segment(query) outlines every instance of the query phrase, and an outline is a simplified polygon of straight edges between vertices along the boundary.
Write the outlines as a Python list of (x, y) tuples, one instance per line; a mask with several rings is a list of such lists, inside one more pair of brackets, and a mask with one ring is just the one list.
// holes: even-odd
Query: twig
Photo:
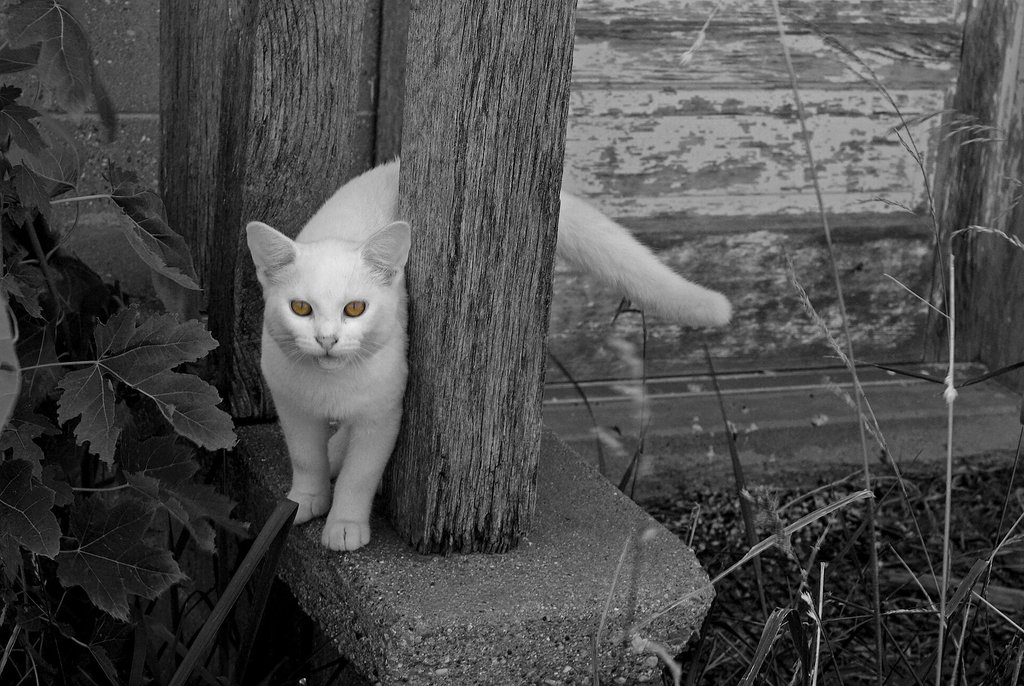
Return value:
[[(849, 360), (848, 367), (854, 384), (858, 416), (858, 425), (863, 458), (863, 468), (865, 489), (871, 490), (871, 479), (867, 438), (864, 423), (865, 418), (860, 383), (854, 360), (852, 340), (831, 233), (819, 180), (815, 171), (816, 165), (810, 143), (810, 133), (806, 124), (806, 116), (798, 88), (796, 75), (786, 40), (786, 35), (778, 0), (771, 0), (801, 131), (804, 150), (824, 232), (832, 274), (837, 294), (837, 299), (846, 345), (846, 353)], [(878, 662), (876, 676), (879, 686), (884, 683), (884, 663), (883, 635), (881, 623), (881, 597), (880, 593), (874, 503), (867, 503), (869, 548), (874, 612), (875, 640), (876, 657)]]
[(34, 254), (39, 263), (40, 269), (56, 310), (57, 321), (62, 333), (67, 341), (73, 340), (69, 326), (61, 311), (61, 301), (53, 272), (47, 260), (45, 252), (42, 248), (34, 221), (27, 223), (26, 228)]
[(946, 472), (944, 506), (944, 525), (941, 576), (942, 581), (939, 590), (939, 600), (937, 654), (935, 670), (935, 685), (941, 686), (945, 632), (946, 628), (946, 593), (949, 576), (950, 559), (949, 550), (950, 544), (953, 454), (953, 433), (954, 405), (957, 395), (955, 384), (955, 328), (956, 322), (954, 257), (951, 251), (949, 257), (948, 311), (949, 323), (947, 329), (949, 364), (944, 395), (947, 405), (947, 439)]
[(127, 483), (109, 487), (72, 487), (72, 491), (82, 493), (92, 493), (111, 492), (123, 490), (130, 488), (130, 484)]
[(83, 202), (95, 200), (108, 200), (112, 199), (112, 195), (108, 193), (104, 194), (97, 194), (93, 195), (77, 196), (65, 198), (54, 199), (50, 201), (50, 205), (59, 204), (65, 204)]
[(587, 395), (583, 388), (556, 355), (549, 350), (548, 355), (551, 360), (559, 370), (569, 381), (583, 402), (590, 419), (594, 431), (595, 445), (597, 452), (598, 469), (602, 476), (607, 477), (608, 471), (601, 441), (598, 431), (598, 423)]

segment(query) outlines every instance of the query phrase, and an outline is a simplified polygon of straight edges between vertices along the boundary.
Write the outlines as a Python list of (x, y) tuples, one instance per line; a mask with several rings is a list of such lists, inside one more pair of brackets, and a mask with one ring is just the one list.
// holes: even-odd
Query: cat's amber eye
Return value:
[(308, 302), (300, 300), (292, 300), (290, 304), (291, 309), (296, 315), (304, 317), (309, 316), (312, 312), (312, 307)]
[(345, 305), (344, 310), (345, 315), (349, 317), (357, 317), (364, 313), (367, 304), (363, 301), (351, 301)]

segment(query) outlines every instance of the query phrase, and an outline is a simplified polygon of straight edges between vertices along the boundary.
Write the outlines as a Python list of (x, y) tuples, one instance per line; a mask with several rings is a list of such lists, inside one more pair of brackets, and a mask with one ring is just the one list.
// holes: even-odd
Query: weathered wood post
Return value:
[(421, 551), (504, 551), (515, 545), (529, 524), (535, 500), (535, 479), (540, 440), (540, 412), (553, 257), (572, 56), (574, 0), (483, 0), (471, 4), (426, 0), (411, 9), (402, 154), (401, 207), (413, 226), (413, 246), (408, 271), (410, 293), (410, 376), (402, 434), (386, 480), (389, 507), (400, 533)]
[[(1021, 182), (1024, 178), (1024, 8), (1018, 0), (979, 0), (970, 4), (965, 22), (961, 64), (952, 105), (951, 134), (938, 157), (936, 200), (944, 232), (974, 226), (990, 227), (1024, 239), (1024, 206), (1021, 202)], [(996, 235), (972, 232), (953, 239), (957, 285), (957, 338), (961, 359), (980, 360), (995, 369), (1024, 359), (1024, 253)], [(1003, 376), (1019, 388), (1024, 387), (1024, 374), (1018, 372), (1013, 376)]]
[(162, 189), (171, 224), (190, 241), (206, 296), (210, 328), (220, 344), (214, 359), (215, 371), (235, 418), (264, 419), (273, 416), (270, 401), (258, 369), (261, 297), (240, 227), (256, 217), (294, 236), (315, 210), (341, 183), (373, 165), (376, 116), (372, 100), (376, 84), (380, 15), (379, 0), (311, 0), (297, 4), (269, 0), (161, 0), (162, 121)]
[(415, 228), (410, 269), (412, 366), (403, 437), (387, 481), (388, 501), (396, 526), (420, 551), (503, 551), (514, 545), (531, 520), (540, 436), (540, 399), (573, 41), (573, 0), (495, 0), (451, 6), (439, 0), (418, 3), (411, 10), (405, 122), (394, 115), (402, 90), (387, 74), (402, 74), (393, 44), (382, 49), (382, 39), (404, 31), (407, 9), (392, 0), (280, 3), (269, 0), (162, 0), (163, 113), (163, 189), (172, 222), (193, 244), (207, 295), (210, 327), (221, 344), (215, 366), (235, 418), (266, 419), (273, 412), (258, 369), (261, 298), (239, 229), (250, 219), (262, 219), (293, 235), (339, 184), (392, 153), (403, 130), (402, 208)]

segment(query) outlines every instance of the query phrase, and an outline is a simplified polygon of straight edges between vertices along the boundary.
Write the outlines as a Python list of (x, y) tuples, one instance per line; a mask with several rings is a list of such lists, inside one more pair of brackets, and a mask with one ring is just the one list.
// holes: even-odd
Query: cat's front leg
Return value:
[(332, 480), (337, 478), (341, 470), (348, 447), (350, 428), (349, 424), (341, 423), (328, 441), (328, 456), (330, 471), (330, 476)]
[(370, 539), (369, 521), (374, 495), (396, 440), (401, 418), (401, 405), (379, 416), (354, 419), (349, 428), (347, 449), (334, 489), (333, 501), (322, 535), (322, 544), (334, 550), (355, 550), (367, 544)]
[(330, 473), (327, 452), (329, 425), (328, 419), (314, 416), (279, 400), (276, 404), (279, 419), (288, 449), (292, 468), (292, 482), (287, 498), (299, 504), (294, 523), (300, 524), (322, 515), (329, 510), (331, 503)]

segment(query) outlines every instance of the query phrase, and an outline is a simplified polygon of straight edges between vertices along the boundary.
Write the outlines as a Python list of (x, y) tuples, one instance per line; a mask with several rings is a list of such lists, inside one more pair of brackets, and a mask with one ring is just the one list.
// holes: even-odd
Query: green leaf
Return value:
[(34, 440), (44, 435), (54, 435), (60, 433), (47, 417), (35, 413), (27, 399), (22, 396), (17, 404), (11, 418), (0, 434), (0, 453), (12, 450), (13, 458), (23, 460), (33, 465), (33, 472), (35, 476), (40, 476), (42, 472), (43, 451)]
[(74, 430), (77, 442), (81, 445), (88, 444), (89, 450), (105, 462), (113, 463), (114, 452), (123, 424), (117, 410), (114, 390), (111, 380), (104, 378), (100, 364), (95, 364), (84, 369), (67, 373), (58, 384), (63, 390), (58, 406), (58, 419), (63, 424), (77, 417), (82, 417)]
[(44, 178), (25, 165), (18, 164), (12, 169), (12, 181), (22, 206), (28, 208), (34, 208), (48, 218), (50, 210), (50, 202), (52, 182)]
[(108, 174), (112, 199), (131, 220), (131, 225), (125, 228), (125, 234), (131, 246), (148, 266), (187, 289), (200, 290), (188, 244), (167, 225), (165, 209), (162, 202), (155, 192), (139, 183), (136, 173), (112, 166)]
[(17, 104), (17, 99), (21, 93), (21, 89), (13, 86), (5, 86), (0, 89), (0, 141), (5, 141), (9, 137), (15, 145), (32, 154), (39, 154), (46, 146), (38, 128), (31, 120), (41, 116), (37, 111), (29, 107)]
[(91, 50), (84, 30), (77, 18), (56, 0), (25, 0), (19, 4), (7, 7), (7, 34), (9, 47), (16, 49), (38, 47), (37, 65), (45, 82), (52, 87), (58, 100), (68, 111), (80, 113), (85, 110), (92, 95), (105, 126), (111, 134), (116, 126), (116, 115), (107, 94), (95, 72)]
[(0, 288), (20, 305), (30, 317), (37, 319), (43, 318), (42, 308), (39, 301), (39, 295), (45, 287), (44, 281), (40, 270), (29, 266), (18, 256), (8, 256), (7, 272), (0, 279)]
[(760, 671), (762, 665), (778, 638), (782, 623), (791, 612), (791, 608), (776, 608), (767, 619), (753, 657), (744, 676), (740, 682), (740, 686), (752, 686)]
[(182, 322), (172, 315), (154, 315), (139, 321), (139, 309), (129, 308), (121, 311), (96, 328), (94, 337), (103, 365), (128, 383), (138, 384), (163, 371), (171, 369), (183, 363), (196, 361), (217, 347), (217, 342), (200, 322), (194, 320)]
[(156, 511), (151, 505), (132, 499), (124, 499), (108, 508), (101, 498), (80, 498), (72, 508), (69, 530), (78, 543), (76, 548), (59, 552), (57, 559), (59, 580), (67, 586), (77, 585), (82, 587), (95, 605), (117, 619), (127, 622), (129, 615), (129, 596), (134, 595), (154, 599), (172, 585), (185, 578), (169, 551), (148, 545), (144, 539)]
[(247, 526), (229, 517), (236, 504), (209, 485), (193, 483), (192, 479), (200, 466), (191, 459), (192, 450), (179, 444), (173, 436), (155, 438), (130, 447), (120, 459), (128, 483), (139, 495), (164, 509), (187, 528), (200, 548), (211, 553), (215, 551), (215, 533), (209, 522), (217, 523), (234, 534), (244, 536), (248, 534)]
[(14, 73), (31, 69), (37, 65), (39, 59), (40, 47), (39, 43), (21, 48), (6, 47), (0, 50), (0, 74)]
[(181, 435), (210, 450), (230, 448), (235, 442), (231, 417), (215, 406), (221, 401), (214, 388), (194, 375), (172, 372), (173, 367), (197, 360), (216, 346), (216, 342), (199, 322), (192, 321), (181, 323), (172, 315), (160, 315), (138, 322), (139, 312), (134, 307), (116, 313), (106, 324), (97, 325), (94, 336), (99, 357), (86, 368), (65, 374), (59, 384), (64, 391), (58, 403), (58, 417), (62, 423), (82, 417), (74, 432), (79, 443), (89, 442), (91, 450), (108, 462), (113, 462), (115, 446), (123, 424), (115, 413), (119, 406), (110, 380), (116, 380), (136, 390), (154, 402), (162, 414)]
[(199, 471), (199, 466), (192, 458), (194, 451), (187, 446), (182, 445), (172, 436), (161, 436), (126, 445), (118, 457), (119, 464), (125, 473), (142, 475), (161, 482), (169, 486), (187, 482)]
[(57, 507), (64, 507), (71, 504), (74, 498), (74, 492), (62, 469), (52, 465), (48, 465), (43, 467), (42, 478), (42, 484), (54, 492), (54, 505)]
[(24, 460), (11, 460), (0, 464), (0, 530), (23, 547), (34, 553), (52, 558), (58, 554), (61, 530), (52, 510), (55, 493), (32, 478), (32, 465)]
[(22, 554), (21, 549), (16, 540), (11, 536), (6, 533), (0, 533), (0, 569), (2, 569), (5, 577), (8, 581), (13, 583), (18, 577), (22, 564)]
[[(55, 388), (59, 379), (66, 371), (60, 366), (55, 350), (55, 324), (47, 324), (31, 332), (21, 331), (22, 335), (17, 344), (17, 352), (23, 367), (23, 390), (35, 404), (47, 398)], [(38, 367), (33, 369), (27, 367)]]
[[(30, 121), (38, 130), (40, 140), (45, 146), (41, 150), (35, 149), (29, 150), (19, 145), (11, 146), (7, 153), (8, 162), (12, 165), (22, 164), (30, 168), (45, 181), (51, 199), (74, 188), (80, 177), (81, 151), (76, 148), (75, 133), (68, 119), (61, 120), (48, 113), (42, 113), (39, 119)], [(4, 114), (0, 112), (0, 120)]]
[(5, 426), (17, 401), (21, 382), (19, 362), (15, 347), (15, 338), (12, 324), (13, 316), (6, 298), (2, 298), (0, 302), (0, 427)]
[(232, 420), (228, 414), (218, 408), (220, 397), (214, 388), (195, 375), (165, 372), (139, 383), (134, 387), (155, 402), (163, 415), (179, 434), (210, 450), (229, 449), (235, 444)]

